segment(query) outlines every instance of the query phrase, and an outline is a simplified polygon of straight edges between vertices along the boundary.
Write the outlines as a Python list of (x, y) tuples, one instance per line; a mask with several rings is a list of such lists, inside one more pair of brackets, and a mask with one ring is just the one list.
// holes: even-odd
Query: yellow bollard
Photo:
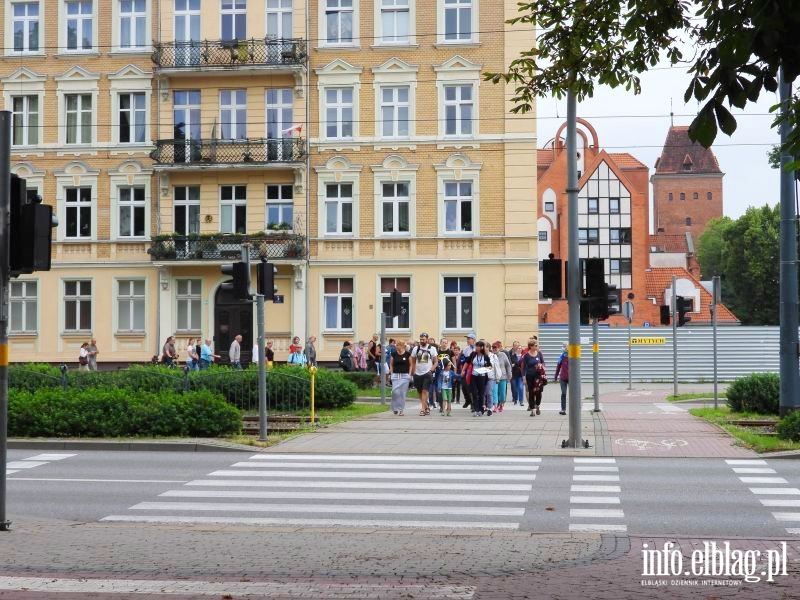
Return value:
[(312, 365), (309, 369), (311, 386), (310, 393), (310, 410), (311, 424), (313, 428), (315, 425), (315, 375), (318, 368)]

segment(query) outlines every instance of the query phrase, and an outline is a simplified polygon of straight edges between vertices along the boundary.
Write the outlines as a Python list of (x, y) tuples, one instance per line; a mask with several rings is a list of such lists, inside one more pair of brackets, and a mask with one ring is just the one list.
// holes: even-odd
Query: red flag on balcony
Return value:
[(286, 129), (282, 130), (281, 133), (286, 136), (289, 136), (296, 132), (298, 134), (302, 133), (302, 124), (298, 124)]

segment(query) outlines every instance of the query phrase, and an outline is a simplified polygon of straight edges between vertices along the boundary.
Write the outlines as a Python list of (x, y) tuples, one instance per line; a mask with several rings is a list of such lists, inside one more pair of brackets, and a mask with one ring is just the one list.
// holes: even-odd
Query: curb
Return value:
[(264, 449), (261, 448), (215, 440), (179, 441), (160, 441), (150, 440), (142, 441), (78, 440), (38, 439), (11, 439), (6, 443), (9, 449), (85, 450), (100, 451), (144, 451), (211, 452), (257, 452)]

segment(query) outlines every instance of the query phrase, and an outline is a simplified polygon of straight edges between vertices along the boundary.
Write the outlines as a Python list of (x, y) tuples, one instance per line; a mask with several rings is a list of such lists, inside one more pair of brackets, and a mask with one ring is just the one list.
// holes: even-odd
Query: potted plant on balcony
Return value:
[(177, 256), (174, 240), (173, 236), (168, 234), (153, 236), (151, 246), (146, 252), (151, 255), (153, 260), (174, 260)]
[(292, 224), (287, 222), (277, 222), (269, 223), (267, 227), (267, 233), (286, 233), (292, 229)]
[(300, 236), (295, 236), (288, 240), (286, 251), (286, 256), (292, 258), (301, 258), (305, 256), (306, 251), (306, 247), (302, 237)]

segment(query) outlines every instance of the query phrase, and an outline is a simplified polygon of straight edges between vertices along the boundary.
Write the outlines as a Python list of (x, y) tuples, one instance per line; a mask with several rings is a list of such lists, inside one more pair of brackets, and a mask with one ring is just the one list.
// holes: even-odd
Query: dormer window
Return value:
[(692, 171), (693, 167), (693, 162), (690, 156), (687, 154), (684, 158), (682, 165), (683, 169), (683, 171)]

